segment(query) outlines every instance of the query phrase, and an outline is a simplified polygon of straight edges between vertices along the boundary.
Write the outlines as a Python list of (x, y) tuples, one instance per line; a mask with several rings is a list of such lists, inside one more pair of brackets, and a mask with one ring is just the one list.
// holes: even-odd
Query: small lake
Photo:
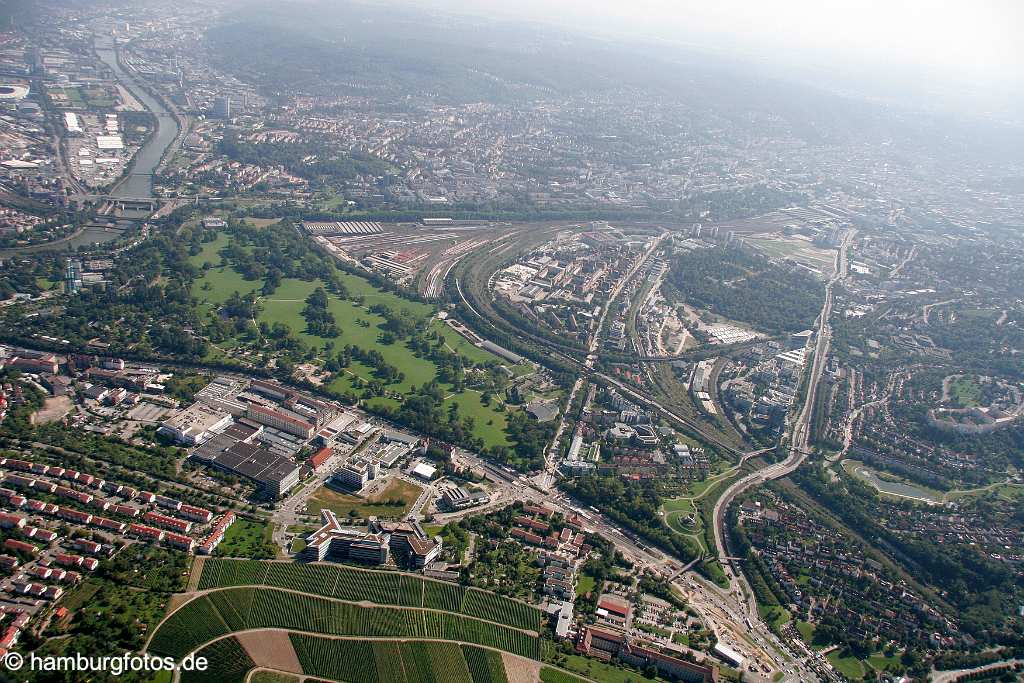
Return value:
[(888, 481), (879, 477), (875, 472), (861, 464), (853, 468), (853, 473), (857, 476), (870, 484), (880, 492), (894, 496), (912, 499), (930, 503), (937, 503), (941, 502), (933, 493), (908, 483)]

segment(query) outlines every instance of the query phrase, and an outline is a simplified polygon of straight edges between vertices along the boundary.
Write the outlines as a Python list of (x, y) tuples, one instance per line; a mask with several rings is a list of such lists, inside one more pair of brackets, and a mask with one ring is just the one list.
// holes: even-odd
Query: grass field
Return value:
[(269, 558), (275, 555), (276, 547), (272, 540), (272, 529), (270, 523), (252, 521), (247, 519), (239, 518), (225, 531), (224, 539), (216, 548), (215, 553), (220, 556), (246, 558)]
[(976, 407), (981, 404), (981, 398), (982, 390), (980, 385), (974, 377), (968, 376), (960, 376), (950, 382), (950, 397), (955, 404), (963, 408)]
[[(564, 669), (599, 683), (639, 683), (647, 679), (641, 674), (616, 667), (596, 660), (577, 655), (560, 655), (557, 663)], [(562, 681), (566, 679), (552, 678), (551, 681)], [(563, 656), (566, 661), (561, 661)]]
[(791, 620), (791, 615), (788, 610), (778, 606), (764, 607), (759, 605), (758, 610), (760, 615), (774, 632), (777, 632)]
[(694, 512), (695, 508), (693, 502), (690, 498), (673, 498), (664, 501), (663, 506), (666, 512), (678, 511), (688, 514)]
[[(420, 487), (400, 479), (395, 478), (378, 494), (368, 497), (342, 493), (323, 486), (309, 499), (309, 512), (318, 515), (323, 508), (329, 509), (342, 518), (350, 516), (365, 517), (372, 515), (383, 517), (400, 517), (406, 514), (422, 491)], [(393, 500), (402, 502), (398, 505), (392, 505), (387, 502)]]
[(797, 621), (795, 625), (796, 628), (805, 642), (809, 644), (812, 642), (815, 629), (814, 625), (805, 621)]
[[(365, 302), (361, 307), (351, 300), (328, 295), (328, 309), (338, 323), (341, 333), (337, 338), (329, 339), (307, 333), (307, 324), (302, 315), (305, 299), (323, 283), (285, 278), (273, 294), (259, 299), (260, 312), (256, 321), (272, 326), (282, 322), (302, 341), (321, 352), (330, 341), (337, 350), (349, 344), (368, 350), (374, 349), (380, 352), (386, 362), (404, 374), (404, 380), (388, 386), (389, 391), (403, 394), (436, 378), (437, 367), (429, 359), (417, 357), (402, 341), (384, 345), (380, 340), (382, 317), (367, 310), (375, 303), (381, 303), (396, 311), (404, 310), (421, 319), (429, 318), (428, 329), (442, 333), (449, 347), (475, 362), (499, 361), (498, 357), (473, 345), (433, 316), (433, 307), (376, 289), (364, 279), (339, 271), (339, 275), (352, 297), (362, 296)], [(204, 244), (201, 252), (189, 258), (192, 264), (201, 268), (206, 262), (212, 265), (193, 285), (192, 292), (197, 299), (200, 316), (209, 316), (236, 291), (242, 295), (261, 290), (263, 283), (258, 280), (246, 280), (229, 265), (221, 266), (218, 252), (229, 244), (229, 237), (221, 232), (215, 241)], [(505, 418), (494, 402), (489, 406), (481, 405), (478, 392), (465, 391), (448, 399), (445, 404), (458, 403), (461, 414), (474, 416), (474, 436), (483, 439), (486, 445), (511, 445), (505, 434)], [(354, 384), (356, 377), (366, 383), (374, 378), (373, 369), (358, 362), (354, 362), (328, 386), (333, 390), (359, 393)], [(236, 341), (229, 340), (218, 345), (227, 350), (236, 345)], [(375, 399), (371, 403), (389, 403), (388, 399)]]
[(857, 659), (853, 657), (840, 657), (840, 650), (835, 650), (827, 655), (827, 658), (834, 668), (849, 679), (858, 679), (864, 676), (864, 668), (861, 662)]
[(890, 666), (898, 668), (902, 668), (900, 661), (901, 657), (897, 654), (887, 655), (883, 653), (876, 653), (868, 658), (867, 662), (874, 670), (881, 672), (885, 671)]
[(243, 221), (257, 228), (262, 228), (280, 222), (280, 219), (276, 218), (259, 218), (247, 217)]
[(467, 390), (460, 394), (449, 396), (443, 403), (446, 410), (451, 403), (457, 403), (459, 407), (459, 414), (463, 416), (471, 416), (474, 420), (474, 435), (482, 438), (487, 446), (502, 445), (509, 445), (505, 432), (506, 422), (505, 413), (495, 410), (496, 401), (492, 400), (490, 406), (485, 406), (481, 401), (481, 394), (475, 391)]
[(594, 590), (597, 581), (591, 576), (587, 574), (581, 574), (577, 583), (576, 590), (576, 596), (582, 596)]
[[(682, 497), (666, 500), (663, 504), (664, 519), (669, 528), (678, 533), (692, 539), (703, 552), (707, 551), (704, 535), (704, 526), (702, 516), (698, 514), (694, 515), (694, 523), (690, 525), (689, 516), (698, 510), (692, 499)], [(708, 487), (701, 487), (701, 491), (707, 490)]]

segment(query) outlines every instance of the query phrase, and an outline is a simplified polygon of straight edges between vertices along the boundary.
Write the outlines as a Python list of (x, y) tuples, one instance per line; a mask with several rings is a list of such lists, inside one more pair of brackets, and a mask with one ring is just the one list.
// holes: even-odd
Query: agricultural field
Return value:
[[(536, 635), (495, 623), (457, 614), (407, 607), (368, 606), (307, 594), (268, 588), (245, 587), (221, 590), (198, 597), (171, 614), (157, 629), (148, 648), (158, 654), (180, 658), (212, 639), (237, 631), (271, 628), (325, 635), (376, 638), (431, 639), (471, 643), (501, 650), (532, 659), (540, 657), (540, 641)], [(491, 616), (499, 618), (508, 614), (497, 612)]]
[(198, 654), (208, 660), (209, 664), (207, 670), (183, 672), (181, 678), (182, 683), (242, 683), (255, 664), (235, 637), (230, 637), (215, 642), (203, 648)]
[(404, 517), (423, 490), (410, 482), (395, 478), (380, 493), (367, 497), (339, 492), (323, 485), (309, 500), (308, 505), (310, 514), (319, 514), (322, 509), (329, 509), (343, 519), (348, 517), (354, 512), (357, 517), (365, 518), (371, 515), (384, 518), (395, 517)]
[(209, 598), (203, 596), (185, 604), (159, 626), (148, 646), (149, 650), (158, 654), (174, 656), (180, 658), (207, 642), (230, 633), (230, 629)]
[(299, 591), (339, 600), (372, 602), (376, 604), (442, 610), (490, 621), (523, 630), (538, 631), (542, 612), (533, 606), (485, 591), (432, 580), (401, 572), (361, 569), (335, 564), (299, 564), (295, 563), (208, 559), (204, 564), (198, 585), (199, 590), (250, 585), (262, 585)]
[(249, 683), (300, 683), (300, 679), (293, 675), (270, 671), (257, 671), (249, 678)]
[(491, 650), (464, 645), (461, 649), (469, 670), (473, 683), (502, 683), (507, 679), (501, 655)]
[(451, 643), (420, 641), (366, 641), (322, 638), (299, 634), (291, 634), (291, 640), (305, 674), (329, 680), (356, 683), (431, 683), (503, 683), (507, 680), (501, 657), (496, 652)]

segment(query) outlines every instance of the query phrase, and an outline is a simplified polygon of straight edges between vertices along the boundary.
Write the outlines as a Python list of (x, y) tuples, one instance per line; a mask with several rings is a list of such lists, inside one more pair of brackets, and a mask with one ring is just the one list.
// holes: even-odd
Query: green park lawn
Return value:
[(960, 376), (950, 382), (950, 398), (958, 405), (962, 407), (975, 407), (980, 405), (982, 389), (976, 378), (969, 376)]
[(695, 508), (691, 499), (687, 497), (682, 497), (664, 500), (663, 506), (666, 512), (676, 512), (676, 511), (688, 514), (693, 512)]
[(900, 654), (886, 655), (880, 652), (870, 656), (867, 661), (870, 666), (876, 671), (882, 672), (891, 666), (899, 667), (901, 659)]
[[(381, 303), (396, 311), (404, 310), (421, 319), (430, 317), (429, 328), (443, 334), (448, 346), (476, 363), (500, 360), (492, 354), (473, 345), (433, 316), (434, 307), (377, 289), (365, 279), (339, 271), (339, 275), (352, 297), (363, 296), (364, 304), (360, 307), (353, 301), (328, 294), (328, 309), (333, 315), (342, 334), (332, 339), (309, 334), (302, 313), (306, 298), (323, 283), (286, 278), (271, 296), (260, 298), (257, 321), (272, 327), (275, 323), (284, 323), (301, 341), (322, 352), (330, 342), (335, 353), (350, 344), (366, 350), (377, 349), (386, 361), (404, 374), (404, 380), (387, 386), (390, 392), (404, 394), (436, 378), (436, 366), (429, 359), (417, 357), (401, 340), (387, 345), (380, 341), (382, 317), (367, 310), (375, 303)], [(192, 290), (199, 303), (200, 315), (210, 315), (236, 291), (242, 295), (262, 289), (262, 281), (245, 279), (230, 266), (220, 266), (219, 251), (229, 244), (229, 237), (221, 232), (215, 241), (204, 244), (201, 253), (191, 257), (192, 264), (200, 268), (205, 263), (213, 264), (194, 283)], [(474, 436), (481, 438), (487, 446), (510, 445), (505, 433), (506, 421), (504, 413), (498, 411), (496, 399), (489, 407), (482, 404), (478, 392), (468, 390), (448, 397), (444, 404), (458, 403), (461, 416), (471, 415), (475, 419)], [(330, 383), (329, 388), (336, 391), (360, 393), (354, 383), (357, 377), (366, 383), (373, 379), (373, 369), (359, 362), (354, 362)], [(397, 406), (397, 401), (377, 397), (369, 403)], [(230, 349), (235, 343), (229, 340), (217, 346)], [(442, 387), (450, 392), (451, 386)]]
[(788, 610), (778, 606), (767, 607), (759, 606), (758, 609), (760, 615), (768, 624), (773, 631), (777, 632), (791, 620), (791, 616)]
[(224, 540), (217, 546), (215, 553), (220, 556), (243, 558), (269, 558), (276, 556), (276, 547), (272, 539), (272, 528), (268, 522), (258, 522), (238, 517), (225, 533)]
[[(559, 664), (563, 668), (571, 672), (578, 674), (598, 683), (638, 683), (652, 679), (645, 678), (643, 674), (620, 668), (589, 658), (578, 655), (560, 655)], [(561, 657), (565, 657), (565, 663), (561, 662)]]
[(854, 657), (849, 656), (845, 657), (840, 657), (840, 650), (837, 649), (828, 654), (827, 658), (834, 668), (847, 678), (853, 680), (860, 679), (864, 674), (864, 668), (861, 662)]
[(809, 644), (813, 641), (813, 639), (815, 628), (813, 624), (805, 621), (797, 621), (795, 625), (796, 628), (805, 642)]
[(505, 432), (507, 421), (504, 413), (496, 410), (496, 400), (492, 399), (490, 406), (483, 405), (480, 392), (467, 390), (459, 394), (455, 394), (446, 398), (443, 404), (446, 410), (451, 403), (457, 403), (459, 407), (459, 414), (464, 417), (471, 416), (474, 420), (474, 436), (481, 438), (487, 446), (502, 445), (510, 445)]

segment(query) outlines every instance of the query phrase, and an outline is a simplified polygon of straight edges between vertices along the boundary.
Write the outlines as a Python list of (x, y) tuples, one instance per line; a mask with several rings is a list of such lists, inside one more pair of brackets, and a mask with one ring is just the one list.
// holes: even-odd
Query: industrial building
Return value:
[(192, 458), (198, 461), (224, 471), (239, 475), (256, 483), (269, 495), (276, 498), (281, 496), (299, 482), (300, 466), (288, 458), (282, 457), (259, 445), (238, 440), (225, 434), (217, 434), (192, 453)]
[(659, 674), (687, 683), (718, 683), (718, 666), (693, 663), (663, 653), (648, 647), (631, 642), (627, 635), (619, 631), (588, 626), (583, 629), (577, 642), (577, 650), (584, 654), (606, 661), (615, 657), (624, 662), (642, 669), (652, 666), (656, 668)]
[(302, 223), (303, 229), (311, 236), (369, 235), (382, 233), (383, 230), (379, 222), (363, 221), (347, 221), (325, 222), (306, 221)]
[(250, 403), (246, 411), (246, 416), (255, 422), (307, 439), (311, 438), (316, 427), (299, 414), (285, 409), (276, 409)]
[(179, 443), (187, 445), (198, 445), (203, 443), (215, 432), (231, 424), (232, 416), (202, 403), (197, 402), (165, 420), (157, 432), (164, 435)]
[(484, 491), (479, 491), (471, 492), (463, 487), (458, 487), (445, 491), (441, 498), (441, 504), (448, 509), (453, 510), (460, 510), (485, 504), (490, 503), (490, 496)]

